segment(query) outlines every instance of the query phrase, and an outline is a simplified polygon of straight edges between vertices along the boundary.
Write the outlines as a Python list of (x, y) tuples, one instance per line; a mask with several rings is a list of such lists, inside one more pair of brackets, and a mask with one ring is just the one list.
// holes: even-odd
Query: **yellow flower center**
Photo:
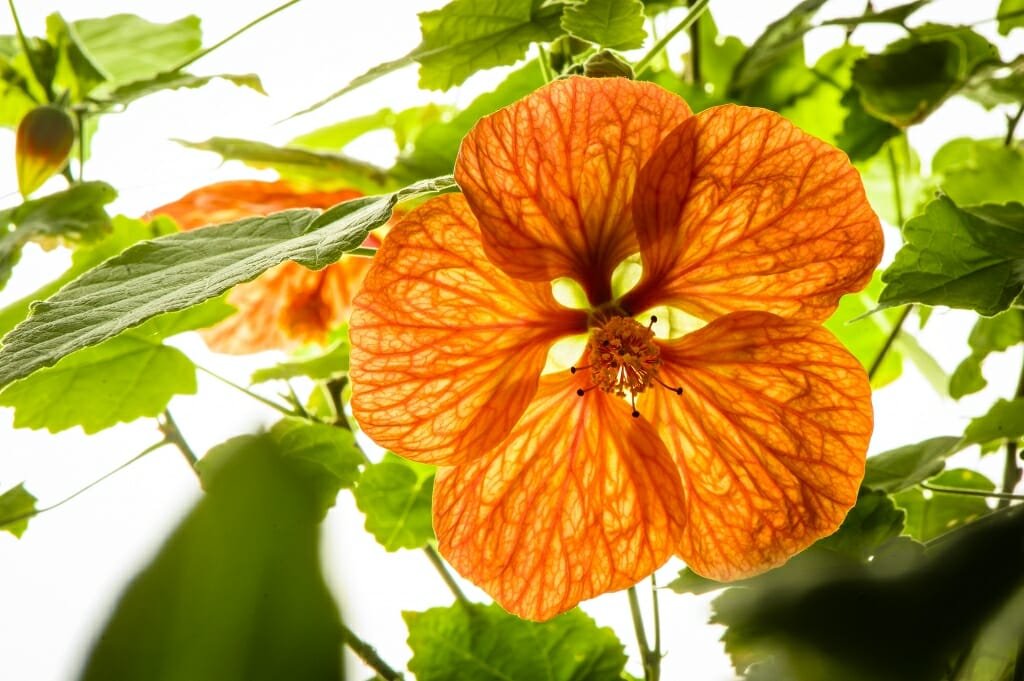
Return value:
[[(636, 409), (636, 396), (643, 392), (655, 382), (664, 385), (657, 375), (662, 362), (652, 327), (657, 318), (652, 317), (650, 325), (645, 327), (630, 317), (612, 316), (602, 325), (591, 332), (587, 348), (588, 365), (584, 367), (572, 367), (572, 373), (589, 367), (594, 385), (586, 390), (597, 388), (620, 397), (629, 396), (633, 409), (633, 416), (638, 418), (639, 414)], [(681, 388), (668, 388), (681, 395)], [(576, 392), (581, 396), (587, 391), (581, 389)]]

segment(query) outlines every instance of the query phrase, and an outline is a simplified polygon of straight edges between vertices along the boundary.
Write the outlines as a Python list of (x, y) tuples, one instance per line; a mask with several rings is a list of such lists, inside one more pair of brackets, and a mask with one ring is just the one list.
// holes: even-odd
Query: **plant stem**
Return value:
[(1017, 126), (1024, 114), (1024, 104), (1022, 104), (1015, 115), (1011, 116), (1007, 115), (1007, 132), (1004, 141), (1004, 146), (1011, 147)]
[(884, 343), (878, 354), (873, 361), (868, 371), (868, 375), (869, 381), (874, 378), (881, 365), (896, 339), (900, 333), (903, 326), (910, 314), (913, 308), (913, 304), (909, 304), (904, 309)]
[(170, 71), (179, 71), (183, 69), (214, 51), (255, 26), (269, 18), (301, 1), (302, 0), (289, 0), (289, 1), (275, 8), (255, 19), (218, 42), (211, 46), (200, 50), (176, 65)]
[(295, 415), (294, 411), (283, 406), (268, 398), (264, 397), (217, 374), (210, 370), (196, 364), (197, 369), (252, 398), (277, 411), (286, 416), (291, 416)]
[[(931, 484), (926, 482), (922, 482), (918, 485), (923, 489), (938, 493), (951, 494), (967, 496), (974, 496), (988, 498), (995, 498), (1008, 502), (1012, 500), (1024, 500), (1024, 495), (1019, 495), (1003, 492), (978, 490), (943, 486)], [(1001, 503), (1000, 507), (1006, 506)]]
[(31, 71), (38, 84), (42, 87), (46, 95), (48, 104), (54, 100), (53, 92), (50, 83), (44, 81), (42, 77), (41, 71), (33, 57), (27, 38), (23, 31), (13, 0), (8, 0), (8, 4), (12, 18), (14, 22), (19, 41), (24, 52)]
[(457, 601), (465, 605), (470, 605), (471, 602), (461, 589), (441, 557), (433, 546), (428, 544), (423, 550), (448, 587), (450, 589)]
[(63, 499), (47, 507), (39, 508), (16, 517), (2, 519), (3, 524), (7, 525), (29, 519), (57, 508), (74, 499), (85, 492), (91, 489), (150, 453), (166, 445), (171, 444), (170, 440), (164, 439), (147, 448), (127, 461)]
[(361, 257), (371, 258), (375, 257), (378, 249), (373, 247), (359, 247), (345, 253), (347, 255)]
[(652, 653), (660, 662), (661, 656), (661, 637), (660, 614), (660, 610), (657, 583), (655, 574), (652, 572), (651, 579), (652, 603), (653, 603), (654, 645)]
[(167, 443), (172, 444), (180, 451), (189, 464), (192, 469), (197, 475), (196, 466), (198, 462), (198, 458), (194, 452), (188, 444), (176, 423), (169, 409), (165, 409), (162, 415), (162, 419), (158, 421), (160, 430), (164, 435)]
[(889, 164), (891, 181), (893, 190), (894, 206), (898, 227), (902, 228), (905, 221), (903, 209), (902, 190), (900, 181), (898, 164), (892, 146), (892, 140), (887, 145), (887, 152)]
[[(690, 48), (690, 64), (689, 77), (690, 83), (699, 86), (703, 85), (701, 56), (700, 45), (700, 26), (699, 21), (693, 21), (688, 30), (691, 45)], [(691, 0), (691, 5), (695, 3)]]
[(555, 77), (552, 70), (549, 56), (546, 50), (542, 46), (538, 44), (538, 52), (539, 50), (538, 61), (539, 67), (541, 71), (542, 77), (545, 83), (550, 83), (554, 81)]
[[(1022, 473), (1018, 460), (1018, 445), (1016, 439), (1011, 439), (1006, 443), (1005, 450), (1004, 468), (1002, 478), (1001, 491), (1006, 494), (1012, 494), (1021, 479)], [(1016, 400), (1024, 397), (1024, 359), (1022, 363), (1014, 396)], [(1002, 508), (1008, 506), (1011, 499), (1001, 497), (996, 508)], [(1024, 311), (1015, 309), (1014, 313), (1024, 316)]]
[(660, 675), (660, 654), (650, 648), (645, 631), (635, 585), (627, 590), (631, 613), (644, 670), (644, 681), (659, 681)]
[(341, 624), (344, 642), (359, 658), (376, 672), (379, 676), (387, 681), (400, 681), (405, 677), (389, 666), (379, 655), (373, 647), (361, 639), (345, 625)]
[(648, 53), (635, 64), (634, 70), (638, 77), (666, 47), (671, 40), (681, 32), (687, 30), (700, 16), (707, 8), (710, 0), (696, 0), (688, 13), (681, 22), (672, 29), (655, 44)]

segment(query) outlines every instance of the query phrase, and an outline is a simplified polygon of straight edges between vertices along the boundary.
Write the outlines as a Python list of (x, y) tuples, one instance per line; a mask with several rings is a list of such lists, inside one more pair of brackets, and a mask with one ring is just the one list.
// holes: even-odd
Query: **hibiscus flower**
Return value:
[[(369, 261), (362, 258), (347, 258), (316, 272), (294, 262), (282, 263), (255, 280), (235, 287), (228, 295), (228, 302), (237, 308), (238, 312), (219, 324), (201, 333), (210, 348), (220, 352), (241, 354), (273, 349), (286, 349), (309, 342), (324, 343), (331, 332), (348, 319), (353, 296), (369, 267)], [(319, 191), (303, 190), (283, 181), (272, 182), (243, 180), (216, 183), (195, 190), (173, 202), (150, 211), (148, 217), (163, 215), (173, 218), (185, 230), (262, 215), (290, 208), (326, 208), (363, 195), (355, 190)], [(380, 242), (372, 235), (367, 244), (375, 247)]]
[[(454, 173), (463, 193), (436, 197), (410, 213), (386, 238), (355, 301), (351, 322), (353, 413), (369, 437), (404, 457), (439, 466), (434, 491), (434, 524), (440, 551), (454, 567), (511, 612), (530, 619), (547, 619), (593, 596), (631, 586), (677, 555), (698, 573), (721, 581), (745, 577), (775, 566), (837, 528), (857, 497), (873, 421), (868, 380), (857, 360), (822, 326), (842, 295), (865, 287), (882, 254), (882, 234), (857, 173), (843, 153), (806, 134), (772, 111), (728, 105), (693, 115), (683, 99), (647, 82), (576, 77), (552, 83), (478, 123), (463, 141)], [(585, 351), (570, 369), (544, 371), (553, 343), (572, 334), (587, 338)], [(682, 335), (658, 335), (651, 311), (668, 307), (700, 320), (702, 327)], [(553, 296), (551, 281), (572, 278), (587, 296), (585, 309), (564, 308)], [(617, 266), (638, 253), (643, 273), (633, 289), (620, 294), (612, 282)]]

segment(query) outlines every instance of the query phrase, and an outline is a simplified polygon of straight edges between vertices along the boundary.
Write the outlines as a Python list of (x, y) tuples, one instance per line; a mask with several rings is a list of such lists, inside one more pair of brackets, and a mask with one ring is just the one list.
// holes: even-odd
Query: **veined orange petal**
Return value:
[(464, 576), (482, 588), (509, 612), (531, 620), (546, 620), (591, 597), (633, 585), (662, 565), (671, 555), (682, 530), (683, 493), (678, 473), (652, 426), (643, 419), (634, 419), (625, 401), (596, 389), (578, 397), (576, 388), (587, 388), (587, 377), (565, 373), (544, 376), (534, 399), (507, 439), (481, 459), (464, 466), (439, 469), (434, 488), (434, 524), (441, 554)]
[(608, 301), (610, 275), (621, 260), (638, 250), (630, 207), (636, 175), (666, 134), (692, 115), (683, 99), (653, 84), (619, 79), (574, 77), (549, 84), (516, 103), (481, 120), (463, 140), (454, 174), (482, 227), (488, 257), (512, 277), (533, 281), (548, 281), (565, 276), (579, 281), (595, 305)]
[(476, 219), (461, 195), (453, 194), (434, 198), (410, 213), (386, 238), (357, 298), (350, 324), (352, 399), (353, 414), (369, 437), (402, 456), (422, 462), (453, 465), (477, 458), (504, 438), (532, 398), (551, 344), (562, 336), (586, 330), (586, 313), (561, 307), (555, 302), (549, 286), (512, 279), (486, 260)]
[(789, 317), (821, 321), (832, 314), (841, 295), (864, 288), (882, 255), (883, 238), (878, 218), (868, 204), (859, 175), (843, 152), (801, 131), (778, 114), (766, 110), (727, 105), (700, 112), (668, 136), (640, 174), (633, 205), (644, 268), (642, 282), (626, 297), (627, 308), (637, 311), (668, 303), (706, 320), (739, 310), (762, 310)]
[(682, 396), (660, 388), (643, 393), (637, 408), (652, 421), (683, 473), (687, 523), (677, 553), (698, 573), (717, 580), (734, 580), (771, 568), (837, 528), (856, 499), (872, 428), (871, 394), (866, 374), (856, 359), (825, 329), (812, 323), (785, 319), (768, 313), (748, 312), (729, 314), (688, 335), (663, 345), (660, 377), (668, 386), (682, 386)]

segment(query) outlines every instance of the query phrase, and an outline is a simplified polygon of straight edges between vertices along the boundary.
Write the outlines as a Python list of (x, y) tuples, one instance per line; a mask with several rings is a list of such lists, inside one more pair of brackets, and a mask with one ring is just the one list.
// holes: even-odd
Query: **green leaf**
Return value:
[(1024, 437), (1024, 398), (1017, 398), (1012, 400), (999, 399), (985, 415), (972, 419), (964, 432), (964, 445), (973, 444), (983, 445), (992, 442), (1009, 440)]
[(998, 23), (998, 32), (1002, 35), (1008, 35), (1013, 28), (1024, 28), (1024, 0), (1001, 0), (997, 11)]
[(697, 595), (711, 592), (728, 586), (729, 584), (709, 579), (698, 574), (689, 568), (684, 568), (674, 580), (666, 585), (667, 588), (677, 593), (682, 594), (688, 593)]
[(270, 430), (270, 435), (281, 452), (281, 456), (292, 468), (295, 473), (312, 492), (323, 518), (335, 502), (338, 492), (344, 488), (352, 488), (359, 474), (359, 468), (364, 462), (363, 455), (356, 442), (352, 432), (334, 426), (288, 417), (276, 423)]
[(25, 489), (22, 483), (0, 494), (0, 531), (7, 531), (19, 539), (28, 527), (29, 518), (37, 512), (36, 503), (37, 499)]
[(529, 622), (504, 612), (499, 606), (457, 603), (450, 607), (402, 613), (409, 630), (408, 643), (414, 654), (407, 666), (419, 681), (615, 681), (620, 680), (626, 660), (622, 645), (610, 628), (597, 626), (583, 611), (573, 610), (546, 622)]
[(886, 285), (878, 301), (884, 307), (914, 302), (975, 310), (982, 315), (994, 315), (1007, 309), (1024, 287), (1024, 204), (986, 204), (962, 209), (945, 196), (941, 196), (926, 207), (924, 214), (909, 220), (903, 229), (904, 245), (881, 278)]
[(1024, 101), (1024, 54), (1007, 63), (994, 62), (978, 68), (964, 86), (961, 93), (965, 96), (979, 103), (988, 110), (1003, 104), (1016, 104)]
[(106, 17), (75, 21), (71, 25), (91, 59), (108, 76), (110, 87), (131, 82), (149, 80), (170, 70), (202, 48), (200, 21), (197, 16), (190, 16), (165, 24), (153, 23), (131, 14), (119, 14)]
[(176, 141), (189, 148), (214, 152), (226, 160), (237, 160), (255, 168), (276, 170), (284, 177), (327, 183), (340, 184), (367, 192), (378, 192), (389, 184), (384, 170), (370, 163), (337, 153), (302, 148), (287, 145), (280, 147), (261, 142), (234, 138), (214, 137), (202, 142)]
[[(451, 108), (433, 104), (427, 104), (395, 112), (390, 108), (385, 108), (364, 116), (339, 122), (304, 134), (292, 139), (289, 145), (320, 150), (341, 151), (350, 143), (368, 133), (379, 130), (386, 130), (394, 135), (396, 145), (401, 152), (411, 148), (420, 134), (434, 127), (444, 128), (438, 123), (445, 123), (451, 112)], [(450, 172), (450, 166), (446, 172)]]
[(982, 363), (992, 352), (1002, 352), (1024, 340), (1024, 315), (1018, 310), (1010, 310), (990, 318), (979, 318), (968, 337), (968, 343), (972, 351), (970, 355), (961, 362), (950, 379), (950, 395), (957, 399), (965, 395), (980, 391), (988, 384), (981, 372)]
[(368, 465), (360, 477), (354, 493), (357, 506), (366, 516), (366, 528), (387, 551), (395, 551), (401, 548), (415, 549), (423, 547), (434, 538), (431, 510), (434, 468), (402, 459), (389, 453), (380, 463)]
[(54, 433), (80, 425), (87, 435), (143, 417), (155, 417), (164, 410), (175, 394), (194, 394), (197, 388), (194, 365), (180, 350), (163, 344), (163, 339), (181, 332), (210, 325), (232, 314), (233, 308), (218, 299), (187, 310), (154, 318), (144, 325), (92, 347), (65, 357), (55, 365), (9, 385), (0, 392), (0, 405), (14, 408), (14, 426), (20, 428), (46, 429)]
[(79, 102), (96, 87), (107, 80), (107, 75), (91, 58), (84, 47), (75, 29), (64, 20), (60, 14), (54, 13), (47, 17), (47, 38), (55, 48), (57, 56), (56, 68), (52, 83), (59, 91), (67, 91), (71, 102)]
[(110, 229), (110, 218), (103, 207), (117, 196), (111, 185), (101, 182), (88, 182), (75, 185), (65, 190), (41, 198), (29, 200), (14, 208), (0, 211), (0, 289), (6, 284), (14, 267), (20, 258), (22, 248), (30, 241), (41, 241), (48, 244), (62, 241), (79, 242), (93, 241)]
[(1003, 144), (1002, 140), (978, 140), (966, 138), (958, 138), (945, 143), (936, 153), (932, 162), (932, 174), (941, 176), (939, 183), (942, 190), (959, 206), (987, 203), (1004, 203), (1022, 200), (1020, 187), (1024, 187), (1024, 153), (1021, 149)]
[(845, 17), (832, 19), (821, 22), (821, 26), (832, 25), (838, 25), (852, 28), (863, 24), (878, 23), (888, 23), (903, 25), (910, 16), (926, 5), (930, 4), (932, 0), (915, 0), (904, 4), (898, 5), (882, 11), (869, 12), (859, 16)]
[(833, 144), (843, 132), (847, 111), (843, 101), (850, 84), (853, 64), (863, 55), (863, 48), (847, 44), (828, 51), (820, 57), (811, 71), (816, 78), (790, 105), (778, 111), (784, 116), (806, 132)]
[[(880, 274), (876, 273), (870, 283), (863, 291), (843, 296), (836, 311), (825, 325), (861, 363), (866, 368), (870, 368), (893, 328), (900, 313), (896, 310), (883, 311), (881, 314), (867, 315), (873, 309), (882, 287)], [(889, 351), (872, 378), (872, 387), (879, 388), (897, 379), (902, 372), (902, 358), (899, 352)]]
[(565, 32), (578, 38), (608, 49), (623, 50), (638, 48), (642, 46), (647, 36), (644, 26), (644, 6), (640, 0), (585, 0), (581, 3), (566, 5), (561, 20), (561, 27)]
[[(870, 157), (855, 164), (861, 174), (867, 196), (873, 208), (884, 221), (901, 228), (907, 217), (923, 211), (925, 203), (934, 197), (934, 193), (929, 193), (925, 199), (925, 181), (921, 176), (920, 159), (909, 143), (906, 135), (900, 135), (898, 129), (886, 123), (872, 119), (891, 130), (895, 136), (886, 135), (886, 140), (876, 149), (872, 147)], [(847, 153), (852, 153), (851, 149), (846, 149)], [(851, 122), (848, 116), (846, 123)]]
[(273, 380), (285, 380), (301, 376), (316, 380), (327, 380), (347, 373), (349, 368), (349, 357), (350, 347), (346, 338), (339, 338), (333, 342), (321, 352), (286, 362), (280, 363), (274, 366), (255, 370), (251, 377), (251, 383), (255, 384)]
[(850, 510), (839, 529), (833, 534), (818, 541), (814, 546), (815, 550), (825, 549), (860, 562), (867, 562), (880, 547), (898, 536), (904, 528), (905, 513), (897, 508), (892, 499), (882, 491), (867, 491), (860, 494), (854, 507)]
[(202, 87), (214, 80), (225, 80), (241, 87), (247, 87), (262, 94), (266, 94), (258, 76), (254, 74), (221, 74), (202, 76), (197, 76), (181, 71), (160, 73), (148, 79), (129, 82), (94, 100), (104, 107), (124, 106), (136, 100), (157, 92), (186, 88), (191, 89)]
[(28, 315), (31, 303), (51, 296), (64, 285), (105, 260), (118, 254), (133, 243), (175, 232), (177, 228), (169, 218), (160, 217), (149, 223), (121, 216), (115, 216), (112, 221), (112, 229), (102, 239), (77, 249), (71, 255), (71, 267), (53, 281), (43, 286), (36, 291), (0, 309), (0, 336), (4, 335)]
[[(841, 100), (841, 104), (848, 112), (844, 120), (841, 132), (837, 135), (836, 144), (849, 155), (852, 162), (865, 161), (877, 157), (879, 151), (894, 138), (899, 139), (900, 129), (888, 122), (874, 116), (864, 109), (860, 90), (852, 86)], [(898, 220), (892, 219), (891, 223), (896, 224)], [(889, 183), (891, 187), (891, 174)]]
[(932, 438), (918, 443), (901, 447), (872, 456), (867, 459), (865, 474), (862, 484), (866, 488), (883, 492), (897, 492), (913, 486), (943, 471), (946, 458), (963, 448), (960, 437), (945, 436)]
[(219, 295), (236, 284), (250, 280), (287, 259), (317, 270), (337, 260), (346, 252), (360, 246), (370, 231), (388, 221), (397, 202), (453, 188), (451, 177), (421, 182), (393, 193), (349, 201), (321, 214), (312, 210), (290, 210), (166, 236), (135, 245), (73, 281), (48, 300), (34, 305), (32, 315), (4, 337), (0, 355), (0, 388), (54, 363), (71, 353), (99, 343), (164, 312), (182, 310)]
[(137, 575), (119, 601), (87, 661), (81, 681), (234, 679), (316, 681), (343, 678), (340, 616), (319, 569), (319, 509), (314, 488), (291, 468), (270, 435), (238, 437), (211, 450), (200, 462), (199, 471), (206, 493), (149, 564)]
[[(991, 511), (984, 498), (959, 494), (930, 491), (927, 498), (921, 489), (913, 488), (896, 493), (893, 497), (897, 505), (905, 510), (907, 515), (905, 529), (906, 534), (920, 541), (926, 542), (977, 519)], [(951, 469), (930, 480), (929, 484), (955, 488), (983, 491), (993, 491), (996, 487), (989, 479), (977, 472), (967, 469)]]

